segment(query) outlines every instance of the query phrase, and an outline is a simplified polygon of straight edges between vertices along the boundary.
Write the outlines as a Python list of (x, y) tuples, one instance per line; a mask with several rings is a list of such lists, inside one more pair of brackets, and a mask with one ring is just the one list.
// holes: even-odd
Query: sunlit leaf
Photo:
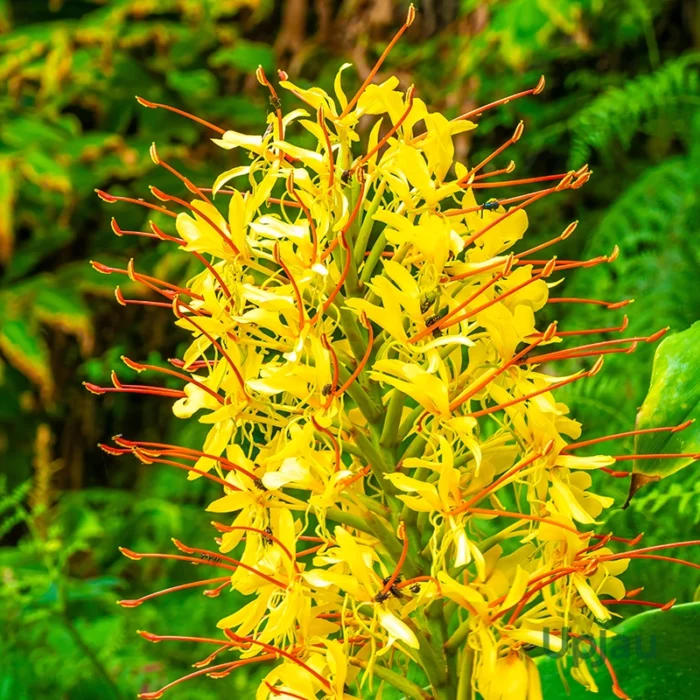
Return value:
[(53, 378), (51, 372), (48, 348), (36, 328), (32, 327), (25, 318), (4, 319), (0, 328), (0, 350), (11, 365), (25, 375), (40, 388), (42, 395), (46, 398), (50, 398), (54, 388)]
[(635, 454), (684, 454), (692, 456), (677, 458), (639, 459), (634, 461), (630, 498), (644, 484), (661, 479), (680, 470), (695, 461), (693, 455), (700, 453), (700, 400), (700, 321), (687, 330), (667, 337), (659, 345), (655, 353), (650, 388), (637, 417), (637, 429), (645, 429), (679, 425), (689, 420), (697, 421), (686, 428), (675, 432), (657, 432), (637, 435)]

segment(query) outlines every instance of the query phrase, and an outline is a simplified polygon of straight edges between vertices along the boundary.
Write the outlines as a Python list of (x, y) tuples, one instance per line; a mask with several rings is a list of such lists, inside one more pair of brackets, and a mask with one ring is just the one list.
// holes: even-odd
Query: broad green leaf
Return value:
[(88, 353), (92, 348), (94, 339), (90, 313), (89, 309), (78, 294), (71, 290), (60, 291), (50, 286), (44, 286), (39, 288), (33, 302), (33, 309), (35, 317), (43, 323), (59, 330), (77, 337), (84, 353)]
[(243, 72), (253, 73), (260, 64), (266, 72), (274, 71), (274, 51), (270, 45), (239, 39), (233, 47), (225, 47), (218, 50), (210, 57), (210, 64), (214, 67), (231, 66)]
[(71, 189), (71, 183), (68, 169), (56, 162), (55, 158), (43, 151), (37, 150), (30, 150), (25, 155), (21, 163), (22, 172), (28, 179), (42, 188), (63, 193), (68, 193)]
[(217, 90), (217, 81), (213, 74), (206, 70), (194, 70), (192, 71), (172, 71), (168, 72), (166, 80), (168, 85), (178, 92), (185, 100), (199, 99), (213, 96)]
[[(635, 454), (683, 454), (694, 455), (700, 452), (700, 398), (700, 321), (687, 330), (667, 337), (659, 345), (655, 353), (650, 388), (637, 417), (637, 429), (643, 429), (678, 426), (690, 420), (696, 421), (684, 430), (649, 433), (638, 435), (635, 444)], [(692, 463), (694, 456), (680, 458), (638, 459), (634, 461), (630, 497), (645, 483), (657, 480), (676, 472)]]
[(45, 398), (49, 398), (53, 392), (54, 386), (50, 364), (48, 348), (36, 329), (32, 327), (26, 319), (20, 318), (4, 319), (0, 328), (0, 350), (9, 363), (40, 387), (41, 393)]
[[(694, 698), (700, 685), (700, 666), (697, 662), (697, 631), (700, 624), (700, 603), (690, 603), (677, 606), (667, 611), (657, 610), (634, 616), (614, 628), (615, 636), (606, 636), (602, 644), (604, 652), (612, 664), (622, 689), (633, 700), (664, 700), (668, 698)], [(558, 700), (563, 697), (572, 700), (614, 700), (617, 696), (613, 692), (609, 672), (594, 651), (586, 643), (572, 644), (577, 640), (571, 640), (573, 650), (585, 659), (600, 692), (594, 695), (572, 679), (568, 671), (563, 672), (570, 689), (570, 695), (564, 690), (555, 658), (539, 657), (538, 662), (545, 700)]]

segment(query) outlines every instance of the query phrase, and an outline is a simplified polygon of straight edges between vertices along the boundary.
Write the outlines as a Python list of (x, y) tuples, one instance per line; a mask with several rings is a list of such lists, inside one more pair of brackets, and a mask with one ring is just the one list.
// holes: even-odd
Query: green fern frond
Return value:
[(620, 142), (625, 149), (629, 148), (635, 134), (653, 119), (661, 115), (672, 115), (685, 106), (695, 112), (700, 104), (700, 73), (698, 69), (700, 55), (693, 53), (668, 61), (654, 72), (639, 76), (625, 83), (622, 87), (609, 89), (573, 117), (569, 123), (572, 139), (570, 162), (571, 167), (578, 167), (588, 161), (593, 150), (604, 152), (614, 142)]

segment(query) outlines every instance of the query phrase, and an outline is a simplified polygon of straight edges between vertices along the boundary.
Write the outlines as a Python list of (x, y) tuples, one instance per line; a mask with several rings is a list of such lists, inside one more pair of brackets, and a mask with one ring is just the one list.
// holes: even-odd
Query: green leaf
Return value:
[[(700, 396), (700, 322), (696, 322), (691, 328), (665, 338), (659, 345), (655, 353), (650, 388), (637, 417), (637, 430), (680, 425), (690, 420), (696, 421), (687, 428), (674, 432), (657, 432), (638, 435), (635, 444), (635, 454), (700, 454)], [(649, 482), (658, 480), (676, 472), (695, 461), (693, 456), (678, 458), (638, 459), (634, 461), (629, 500), (640, 487)]]
[(260, 64), (266, 72), (272, 72), (274, 68), (274, 53), (272, 47), (267, 44), (242, 40), (236, 42), (235, 46), (222, 48), (216, 51), (210, 58), (211, 65), (216, 68), (223, 66), (231, 66), (243, 72), (254, 73)]
[[(617, 674), (620, 687), (634, 700), (656, 700), (691, 697), (700, 685), (700, 666), (697, 662), (697, 630), (700, 623), (700, 603), (690, 603), (677, 606), (667, 611), (658, 610), (634, 616), (614, 628), (615, 636), (606, 636), (601, 645)], [(577, 682), (572, 680), (568, 671), (563, 671), (570, 688), (570, 695), (565, 694), (555, 658), (539, 657), (538, 662), (545, 700), (557, 700), (565, 697), (569, 700), (612, 700), (616, 698), (608, 670), (587, 644), (572, 644), (577, 640), (571, 640), (573, 650), (585, 659), (600, 692), (594, 696)]]
[(199, 99), (211, 97), (217, 93), (217, 83), (216, 79), (209, 71), (202, 69), (203, 70), (183, 71), (170, 71), (167, 75), (167, 84), (181, 95), (185, 100)]
[(50, 286), (46, 286), (38, 289), (34, 302), (33, 310), (36, 318), (43, 323), (59, 330), (64, 333), (68, 333), (77, 337), (84, 353), (88, 353), (93, 345), (93, 335), (90, 311), (79, 295), (72, 291), (64, 290), (59, 290)]
[(21, 163), (21, 168), (24, 175), (30, 180), (42, 188), (63, 193), (68, 193), (71, 189), (71, 183), (68, 169), (57, 163), (54, 158), (44, 151), (33, 150), (26, 153)]
[(8, 361), (18, 370), (40, 387), (42, 395), (46, 398), (50, 398), (54, 387), (50, 365), (48, 348), (41, 337), (28, 321), (22, 318), (4, 319), (0, 328), (0, 350)]

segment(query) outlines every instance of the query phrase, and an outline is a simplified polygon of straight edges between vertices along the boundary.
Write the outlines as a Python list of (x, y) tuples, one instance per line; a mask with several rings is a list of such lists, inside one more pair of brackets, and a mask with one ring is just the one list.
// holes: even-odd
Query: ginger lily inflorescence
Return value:
[[(126, 275), (160, 300), (127, 299), (117, 287), (118, 303), (168, 308), (192, 345), (167, 368), (122, 358), (133, 371), (181, 380), (181, 389), (122, 383), (114, 372), (112, 388), (86, 384), (93, 393), (140, 393), (174, 399), (174, 414), (211, 426), (201, 450), (119, 437), (104, 450), (187, 471), (187, 478), (211, 481), (214, 543), (196, 548), (173, 539), (177, 554), (122, 552), (131, 559), (167, 558), (210, 567), (207, 578), (119, 603), (130, 608), (163, 595), (202, 589), (222, 610), (218, 628), (197, 636), (140, 632), (146, 640), (182, 642), (202, 649), (192, 672), (141, 698), (157, 698), (170, 688), (197, 676), (226, 677), (247, 664), (266, 669), (256, 698), (368, 698), (390, 685), (407, 698), (541, 698), (540, 680), (531, 650), (545, 645), (556, 651), (572, 637), (595, 643), (616, 604), (669, 605), (638, 600), (618, 578), (632, 559), (665, 556), (595, 529), (596, 520), (613, 499), (590, 492), (592, 470), (625, 477), (612, 455), (578, 456), (577, 449), (622, 435), (580, 442), (581, 427), (555, 397), (556, 389), (597, 374), (609, 353), (628, 353), (663, 334), (586, 343), (587, 334), (625, 333), (626, 317), (589, 330), (538, 328), (535, 314), (547, 304), (588, 303), (613, 311), (629, 303), (550, 296), (565, 270), (613, 262), (618, 252), (585, 261), (558, 260), (551, 248), (574, 232), (576, 223), (535, 248), (523, 245), (531, 204), (586, 184), (588, 168), (544, 177), (502, 180), (515, 166), (484, 170), (524, 133), (522, 123), (499, 149), (472, 167), (454, 161), (453, 136), (477, 128), (472, 120), (510, 100), (541, 93), (544, 83), (450, 120), (428, 109), (412, 86), (402, 93), (397, 77), (373, 84), (386, 52), (356, 94), (348, 99), (338, 72), (332, 97), (319, 88), (301, 89), (282, 72), (275, 86), (260, 68), (257, 74), (272, 106), (265, 133), (244, 135), (187, 115), (214, 132), (218, 147), (245, 152), (245, 163), (224, 173), (208, 188), (191, 182), (151, 149), (152, 160), (172, 174), (178, 195), (151, 188), (155, 201), (125, 200), (168, 216), (172, 226), (114, 233), (168, 241), (196, 258), (202, 271), (180, 285), (139, 272), (132, 260), (124, 270), (93, 262), (99, 272)], [(572, 672), (579, 682), (596, 687), (585, 660), (574, 658)], [(241, 609), (227, 607), (225, 592), (235, 590), (249, 598)], [(557, 360), (580, 360), (582, 370), (560, 377)], [(522, 186), (527, 193), (505, 199), (492, 197), (498, 187)], [(294, 145), (303, 131), (317, 142), (315, 149)], [(278, 89), (299, 106), (285, 114)], [(608, 662), (614, 693), (627, 698)], [(145, 108), (176, 109), (139, 98)], [(414, 20), (413, 8), (394, 42)], [(127, 199), (99, 192), (108, 203)]]

